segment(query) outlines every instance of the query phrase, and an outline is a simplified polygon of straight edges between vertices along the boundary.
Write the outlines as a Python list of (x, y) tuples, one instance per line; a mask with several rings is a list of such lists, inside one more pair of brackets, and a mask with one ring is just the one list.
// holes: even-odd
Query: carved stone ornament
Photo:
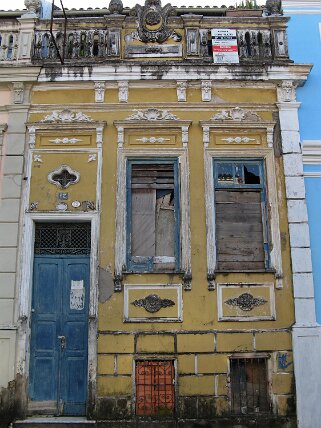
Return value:
[(269, 16), (272, 15), (281, 15), (283, 14), (282, 5), (282, 1), (280, 0), (268, 0), (266, 1), (265, 10), (265, 14)]
[(86, 200), (88, 201), (82, 201), (82, 209), (85, 211), (95, 211), (96, 207), (95, 202), (93, 201)]
[(94, 83), (95, 95), (95, 102), (98, 103), (102, 103), (104, 102), (105, 90), (105, 82), (96, 82)]
[(42, 163), (43, 161), (40, 154), (34, 154), (33, 161), (35, 162)]
[(144, 143), (153, 143), (151, 144), (160, 143), (164, 143), (166, 141), (170, 141), (170, 139), (169, 138), (157, 137), (141, 137), (143, 138), (138, 138), (135, 140)]
[(137, 4), (131, 13), (138, 17), (138, 26), (137, 31), (133, 35), (134, 38), (146, 43), (162, 43), (168, 39), (171, 38), (178, 42), (181, 41), (181, 36), (173, 30), (167, 26), (168, 17), (175, 15), (175, 9), (169, 4), (161, 8), (161, 0), (146, 0), (144, 6), (142, 6)]
[(32, 13), (36, 14), (39, 10), (41, 5), (41, 1), (39, 0), (24, 0), (24, 4), (26, 7), (28, 11), (28, 13)]
[(177, 81), (177, 96), (178, 102), (186, 102), (186, 95), (187, 87), (188, 85), (186, 80), (181, 80), (183, 81)]
[(50, 140), (48, 141), (56, 144), (75, 144), (82, 141), (81, 139), (76, 138), (72, 137), (74, 138), (62, 137), (64, 138), (58, 138)]
[(67, 165), (61, 165), (59, 168), (53, 171), (48, 174), (48, 181), (53, 184), (54, 184), (59, 188), (65, 189), (69, 187), (71, 184), (75, 184), (79, 182), (80, 178), (80, 176), (79, 172), (73, 170)]
[(278, 101), (281, 102), (295, 102), (296, 100), (296, 93), (295, 89), (296, 89), (294, 84), (293, 81), (284, 81), (283, 83), (278, 86), (277, 90), (278, 96)]
[(154, 295), (149, 295), (146, 297), (142, 299), (135, 300), (132, 304), (137, 307), (142, 307), (148, 312), (153, 313), (157, 312), (162, 308), (170, 307), (171, 306), (175, 305), (175, 304), (172, 300), (168, 299), (163, 299), (157, 295), (153, 294)]
[(43, 120), (40, 122), (51, 123), (58, 123), (79, 122), (91, 122), (93, 121), (90, 117), (86, 115), (81, 112), (73, 112), (69, 109), (65, 109), (61, 111), (54, 111), (49, 115), (45, 116)]
[(117, 292), (121, 292), (123, 283), (123, 275), (121, 274), (115, 274), (114, 279), (113, 277), (114, 285), (114, 291)]
[(243, 311), (250, 311), (255, 307), (262, 305), (263, 305), (268, 302), (263, 298), (259, 297), (254, 297), (252, 294), (248, 293), (244, 293), (239, 296), (238, 297), (229, 299), (225, 301), (225, 304), (232, 306), (236, 306), (240, 308)]
[(236, 136), (238, 137), (234, 137), (222, 138), (222, 140), (227, 142), (228, 143), (234, 143), (239, 144), (244, 143), (246, 144), (252, 141), (256, 141), (256, 139), (254, 138), (244, 137)]
[(256, 113), (249, 110), (245, 110), (239, 107), (235, 107), (235, 108), (229, 110), (223, 110), (220, 112), (215, 114), (211, 119), (212, 120), (224, 120), (243, 121), (249, 121), (256, 122), (261, 120), (261, 118)]
[(123, 10), (123, 4), (121, 0), (111, 0), (108, 8), (111, 14), (121, 14)]
[(212, 95), (212, 90), (211, 92), (212, 86), (212, 82), (209, 80), (204, 80), (201, 82), (202, 94), (202, 101), (207, 102), (211, 101)]
[(33, 202), (30, 204), (30, 211), (37, 210), (38, 208), (39, 202), (37, 201)]
[(15, 104), (22, 104), (24, 99), (24, 84), (21, 82), (14, 82), (13, 85), (13, 100)]
[(135, 113), (128, 117), (128, 120), (152, 121), (163, 120), (178, 120), (177, 117), (166, 110), (159, 110), (155, 108), (151, 108), (144, 111), (140, 111), (136, 110), (136, 113)]

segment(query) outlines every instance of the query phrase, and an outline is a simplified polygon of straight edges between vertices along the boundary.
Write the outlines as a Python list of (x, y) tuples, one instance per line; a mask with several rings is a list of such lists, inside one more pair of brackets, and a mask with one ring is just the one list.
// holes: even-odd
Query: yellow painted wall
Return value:
[[(285, 373), (279, 373), (276, 363), (278, 352), (292, 353), (290, 326), (294, 323), (294, 313), (287, 217), (286, 211), (283, 167), (281, 158), (275, 158), (280, 229), (282, 245), (282, 259), (284, 276), (283, 289), (275, 290), (276, 320), (258, 321), (218, 321), (217, 302), (217, 291), (209, 291), (207, 282), (204, 163), (203, 136), (199, 121), (207, 121), (217, 112), (238, 105), (246, 109), (247, 103), (264, 120), (272, 121), (272, 112), (276, 110), (276, 89), (245, 88), (213, 88), (213, 103), (201, 103), (201, 89), (194, 87), (187, 90), (187, 103), (177, 103), (176, 87), (165, 88), (129, 88), (129, 103), (118, 104), (116, 89), (109, 98), (107, 89), (105, 103), (95, 105), (95, 110), (86, 104), (94, 102), (94, 90), (59, 90), (33, 93), (32, 103), (48, 104), (48, 112), (81, 103), (83, 112), (96, 121), (108, 121), (104, 133), (103, 154), (101, 218), (99, 265), (113, 274), (114, 269), (117, 162), (117, 131), (113, 121), (124, 120), (136, 110), (156, 106), (161, 109), (168, 110), (182, 120), (190, 120), (188, 151), (190, 174), (190, 214), (192, 269), (192, 291), (183, 291), (183, 322), (124, 323), (124, 293), (114, 293), (106, 302), (99, 305), (98, 335), (98, 396), (132, 395), (132, 358), (140, 356), (157, 356), (177, 359), (178, 379), (178, 390), (180, 395), (213, 395), (220, 398), (216, 403), (218, 413), (226, 413), (228, 406), (228, 358), (235, 352), (267, 352), (272, 366), (272, 391), (285, 415), (288, 402), (281, 397), (293, 394), (292, 363)], [(80, 194), (91, 199), (95, 193), (96, 163), (88, 163), (85, 155), (79, 153), (74, 156), (53, 153), (43, 155), (44, 163), (33, 167), (30, 201), (41, 200), (40, 209), (51, 209), (57, 190), (45, 180), (47, 173), (61, 163), (67, 163), (87, 178), (70, 187), (70, 192), (78, 198)], [(218, 273), (216, 283), (275, 283), (274, 273), (269, 272), (256, 273)], [(178, 274), (126, 274), (123, 283), (147, 285), (182, 284), (182, 279)], [(267, 147), (265, 131), (256, 129), (247, 134), (258, 138), (259, 144), (241, 145), (250, 148)], [(139, 131), (125, 134), (125, 144), (140, 147), (145, 146), (136, 142)], [(162, 316), (172, 317), (175, 311), (173, 307), (162, 310)], [(180, 135), (170, 143), (170, 147), (182, 147)], [(40, 121), (43, 115), (39, 113), (30, 115), (30, 122)], [(149, 291), (135, 292), (135, 299), (145, 297)], [(171, 129), (156, 131), (161, 135), (174, 135)], [(162, 297), (174, 299), (173, 292), (162, 291)], [(217, 147), (215, 133), (212, 129), (211, 148)], [(142, 308), (130, 309), (135, 314), (147, 314)], [(229, 128), (226, 132), (233, 136), (239, 134)], [(237, 158), (239, 152), (236, 147), (231, 153)], [(224, 148), (221, 138), (218, 147)], [(155, 134), (151, 125), (150, 135)], [(94, 147), (88, 143), (87, 148)]]

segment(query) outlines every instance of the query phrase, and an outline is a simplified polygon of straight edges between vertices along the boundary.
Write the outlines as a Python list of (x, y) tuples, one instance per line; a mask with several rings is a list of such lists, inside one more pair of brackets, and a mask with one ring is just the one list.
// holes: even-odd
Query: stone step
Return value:
[(12, 428), (86, 428), (95, 427), (96, 423), (95, 421), (88, 420), (83, 417), (56, 417), (40, 416), (38, 417), (30, 417), (23, 420), (19, 420), (12, 423)]

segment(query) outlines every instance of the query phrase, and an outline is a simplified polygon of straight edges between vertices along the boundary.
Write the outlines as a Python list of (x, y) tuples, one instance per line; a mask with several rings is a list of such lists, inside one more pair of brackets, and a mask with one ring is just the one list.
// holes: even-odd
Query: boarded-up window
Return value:
[(131, 161), (129, 165), (128, 190), (128, 228), (129, 232), (128, 241), (128, 262), (130, 270), (142, 270), (146, 271), (157, 270), (174, 270), (177, 266), (179, 247), (178, 216), (178, 205), (177, 164), (173, 162), (169, 162), (157, 164)]
[(268, 393), (267, 364), (267, 358), (232, 358), (230, 361), (231, 398), (232, 412), (236, 414), (244, 414), (268, 412), (270, 411), (270, 403)]
[(268, 267), (269, 259), (266, 212), (265, 187), (262, 162), (256, 161), (237, 162), (229, 161), (216, 161), (214, 165), (215, 175), (215, 201), (216, 225), (217, 269), (222, 270), (261, 270)]
[(174, 361), (162, 361), (153, 360), (149, 361), (136, 361), (136, 415), (141, 416), (164, 416), (164, 417), (172, 415), (174, 411), (175, 397), (174, 393), (175, 391), (175, 380)]

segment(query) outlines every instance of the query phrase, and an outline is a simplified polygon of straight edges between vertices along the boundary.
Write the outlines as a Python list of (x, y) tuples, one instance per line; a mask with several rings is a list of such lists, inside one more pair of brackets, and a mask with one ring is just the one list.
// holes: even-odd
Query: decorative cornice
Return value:
[(244, 293), (235, 298), (231, 298), (225, 301), (224, 303), (231, 306), (235, 306), (239, 307), (242, 311), (249, 311), (253, 310), (253, 308), (258, 306), (263, 305), (268, 301), (261, 297), (254, 297), (252, 294), (248, 293)]
[(302, 142), (302, 146), (303, 162), (304, 164), (321, 165), (321, 140), (305, 140)]
[[(38, 82), (49, 82), (54, 79), (57, 83), (68, 82), (84, 82), (105, 80), (107, 82), (114, 82), (121, 79), (130, 81), (139, 80), (151, 80), (155, 81), (155, 75), (162, 72), (162, 81), (193, 80), (211, 80), (214, 85), (216, 81), (251, 82), (251, 84), (259, 83), (278, 82), (286, 77), (289, 80), (295, 80), (299, 85), (305, 82), (312, 66), (308, 64), (297, 64), (287, 63), (280, 65), (264, 65), (260, 67), (248, 64), (235, 67), (218, 66), (214, 74), (212, 65), (207, 64), (203, 65), (197, 64), (177, 63), (174, 65), (168, 65), (165, 70), (163, 65), (152, 65), (147, 67), (143, 64), (134, 67), (131, 65), (123, 65), (120, 70), (109, 64), (93, 65), (88, 71), (85, 67), (83, 73), (75, 76), (76, 68), (72, 66), (64, 67), (58, 71), (53, 70), (50, 76), (43, 70), (39, 70), (39, 75)], [(12, 75), (7, 72), (8, 81), (12, 82)], [(0, 77), (3, 71), (0, 68)]]
[(173, 301), (169, 299), (163, 299), (159, 296), (155, 294), (151, 295), (148, 295), (147, 297), (133, 301), (132, 304), (137, 307), (141, 307), (145, 309), (148, 313), (153, 313), (157, 312), (162, 308), (170, 307), (175, 305), (174, 301)]
[(54, 111), (50, 114), (44, 117), (44, 119), (40, 122), (45, 123), (60, 123), (81, 122), (93, 122), (93, 119), (86, 115), (81, 112), (72, 112), (72, 111), (68, 109), (63, 109), (65, 110), (58, 111)]

